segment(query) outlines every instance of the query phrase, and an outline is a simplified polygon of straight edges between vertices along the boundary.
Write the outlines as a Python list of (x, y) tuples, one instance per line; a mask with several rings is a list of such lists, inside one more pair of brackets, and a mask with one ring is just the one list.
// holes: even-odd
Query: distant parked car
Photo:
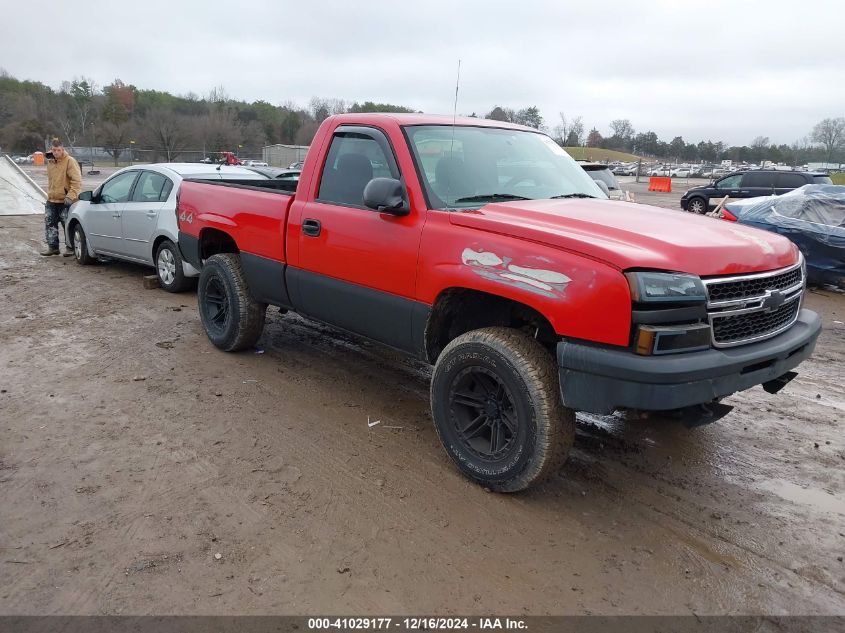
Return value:
[(594, 163), (578, 163), (591, 177), (595, 181), (601, 185), (603, 184), (607, 189), (607, 194), (610, 199), (620, 200), (624, 198), (624, 194), (620, 186), (613, 173), (607, 165)]
[(76, 260), (81, 264), (89, 264), (99, 257), (117, 258), (155, 267), (161, 287), (171, 293), (187, 289), (190, 283), (189, 277), (198, 276), (198, 271), (182, 260), (177, 244), (178, 234), (176, 212), (176, 198), (182, 179), (189, 178), (244, 181), (267, 180), (267, 176), (238, 166), (222, 165), (216, 168), (192, 163), (164, 163), (124, 168), (116, 172), (96, 190), (83, 192), (70, 209), (67, 226), (68, 244), (72, 244)]
[(670, 170), (670, 176), (672, 177), (689, 178), (691, 173), (691, 168), (687, 167), (678, 167)]
[(203, 158), (199, 160), (199, 163), (208, 164), (210, 164), (214, 162), (212, 158), (206, 156), (206, 157)]
[(261, 174), (269, 178), (276, 179), (289, 179), (298, 181), (301, 170), (297, 170), (291, 169), (256, 165), (252, 167), (247, 167), (252, 171)]
[(299, 170), (303, 169), (304, 161), (297, 161), (295, 162), (294, 162), (289, 165), (289, 169), (295, 169)]
[(701, 177), (708, 178), (712, 177), (712, 174), (714, 167), (712, 164), (702, 164), (691, 167), (690, 177)]
[(719, 179), (708, 185), (692, 188), (683, 195), (680, 201), (681, 208), (694, 213), (705, 213), (719, 200), (726, 196), (730, 199), (741, 199), (783, 194), (807, 184), (833, 184), (828, 175), (815, 172), (790, 172), (771, 170), (753, 170), (737, 172)]
[(634, 164), (632, 165), (622, 165), (617, 167), (613, 170), (613, 174), (619, 176), (635, 176), (637, 172), (638, 164)]
[(648, 176), (665, 177), (671, 176), (671, 168), (668, 166), (657, 166), (652, 168), (648, 172)]

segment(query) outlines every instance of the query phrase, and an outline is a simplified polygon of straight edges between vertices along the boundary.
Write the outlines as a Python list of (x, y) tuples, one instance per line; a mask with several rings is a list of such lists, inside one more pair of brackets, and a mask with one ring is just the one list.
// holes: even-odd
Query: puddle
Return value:
[(813, 507), (820, 511), (845, 515), (845, 500), (839, 495), (831, 494), (824, 490), (810, 487), (805, 488), (801, 486), (784, 480), (774, 479), (758, 483), (760, 487), (788, 501), (799, 504)]

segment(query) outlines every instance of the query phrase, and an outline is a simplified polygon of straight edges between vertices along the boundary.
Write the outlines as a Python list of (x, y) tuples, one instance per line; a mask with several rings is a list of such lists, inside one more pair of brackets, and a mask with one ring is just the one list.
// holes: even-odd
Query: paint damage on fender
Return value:
[(468, 266), (478, 275), (494, 281), (553, 298), (562, 296), (571, 279), (562, 273), (547, 269), (513, 264), (511, 258), (501, 256), (489, 251), (477, 250), (467, 247), (462, 251), (461, 260), (463, 264)]

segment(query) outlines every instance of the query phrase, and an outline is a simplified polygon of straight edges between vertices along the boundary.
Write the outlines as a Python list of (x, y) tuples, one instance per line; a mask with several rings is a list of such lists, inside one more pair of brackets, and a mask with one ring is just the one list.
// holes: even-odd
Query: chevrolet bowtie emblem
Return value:
[(781, 306), (785, 300), (785, 296), (779, 291), (773, 291), (762, 301), (762, 308), (767, 312), (772, 312)]

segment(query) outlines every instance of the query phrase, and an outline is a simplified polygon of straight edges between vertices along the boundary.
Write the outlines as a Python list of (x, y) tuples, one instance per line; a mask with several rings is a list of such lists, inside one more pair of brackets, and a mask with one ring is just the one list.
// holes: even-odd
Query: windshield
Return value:
[(490, 202), (526, 199), (545, 199), (559, 197), (592, 197), (606, 199), (607, 197), (581, 167), (559, 146), (545, 134), (519, 130), (465, 126), (410, 126), (405, 128), (430, 206), (437, 209), (476, 209)]

